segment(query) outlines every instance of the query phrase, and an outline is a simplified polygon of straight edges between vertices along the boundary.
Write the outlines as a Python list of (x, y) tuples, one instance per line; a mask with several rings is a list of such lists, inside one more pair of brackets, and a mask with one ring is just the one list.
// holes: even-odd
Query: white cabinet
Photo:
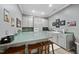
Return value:
[(57, 45), (58, 43), (58, 34), (53, 34), (53, 43), (54, 41)]
[(34, 17), (34, 29), (35, 27), (34, 31), (42, 31), (43, 26), (44, 27), (48, 27), (48, 20), (43, 18), (38, 17)]
[(34, 27), (34, 31), (42, 31), (42, 27), (48, 27), (48, 20), (44, 18), (31, 16), (23, 16), (22, 25), (22, 27)]
[(53, 38), (49, 39), (61, 47), (66, 49), (70, 49), (72, 46), (72, 42), (73, 44), (72, 40), (73, 42), (73, 34), (69, 33), (68, 34), (60, 33), (61, 32), (58, 33), (50, 32), (51, 36), (49, 36)]
[(23, 16), (22, 25), (24, 27), (33, 27), (33, 16)]
[(79, 42), (76, 41), (75, 43), (76, 45), (76, 51), (78, 55), (79, 53)]
[(73, 40), (73, 34), (59, 34), (58, 37), (58, 45), (66, 49), (70, 49), (71, 48), (71, 44)]
[(55, 43), (58, 44), (58, 36), (59, 34), (51, 32), (50, 33), (50, 37), (52, 37), (50, 40)]
[(58, 36), (58, 45), (64, 48), (66, 48), (66, 36), (61, 34), (59, 35)]

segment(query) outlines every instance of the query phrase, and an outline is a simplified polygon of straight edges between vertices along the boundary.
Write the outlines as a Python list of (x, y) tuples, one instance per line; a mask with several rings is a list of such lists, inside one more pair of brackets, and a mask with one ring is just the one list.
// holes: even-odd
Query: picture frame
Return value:
[(65, 20), (61, 20), (63, 21), (60, 21), (60, 25), (62, 26), (65, 25), (66, 21)]
[(17, 17), (16, 20), (16, 27), (22, 28), (21, 27), (21, 19), (20, 21)]
[(11, 17), (11, 26), (14, 27), (15, 25), (15, 21), (13, 17)]
[(56, 28), (59, 28), (60, 26), (61, 25), (57, 23), (56, 26)]
[(67, 24), (69, 26), (76, 26), (76, 21), (68, 21)]
[(4, 21), (9, 23), (11, 19), (10, 14), (9, 16), (9, 11), (6, 9), (4, 9)]
[(60, 19), (56, 19), (56, 23), (59, 23), (60, 21)]
[(56, 22), (54, 22), (53, 21), (52, 26), (56, 26)]

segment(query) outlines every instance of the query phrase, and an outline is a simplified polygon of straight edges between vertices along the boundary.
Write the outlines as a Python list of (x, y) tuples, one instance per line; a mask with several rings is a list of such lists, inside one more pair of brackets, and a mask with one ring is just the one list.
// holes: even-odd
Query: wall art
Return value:
[(65, 20), (61, 20), (63, 21), (60, 21), (60, 25), (62, 26), (65, 25), (66, 21)]
[(21, 27), (21, 19), (20, 21), (17, 17), (16, 19), (16, 27)]
[(4, 21), (9, 23), (11, 19), (10, 15), (8, 10), (4, 9)]
[(69, 25), (67, 26), (76, 26), (76, 21), (70, 21), (66, 23)]
[(15, 21), (13, 17), (11, 17), (11, 26), (14, 27), (15, 25)]

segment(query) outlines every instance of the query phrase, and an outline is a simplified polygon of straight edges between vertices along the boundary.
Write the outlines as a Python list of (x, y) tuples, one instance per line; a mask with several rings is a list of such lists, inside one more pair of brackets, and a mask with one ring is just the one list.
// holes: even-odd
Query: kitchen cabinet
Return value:
[(33, 16), (23, 16), (22, 25), (22, 27), (33, 27)]
[(59, 34), (58, 37), (58, 45), (66, 49), (71, 49), (71, 45), (72, 46), (71, 44), (73, 43), (73, 34)]
[(73, 42), (73, 34), (70, 33), (66, 34), (62, 33), (58, 32), (60, 33), (50, 32), (51, 34), (51, 38), (52, 36), (51, 41), (52, 41), (56, 44), (63, 48), (67, 49), (71, 49), (73, 45), (72, 46)]
[(34, 17), (34, 31), (42, 31), (43, 26), (44, 27), (48, 27), (48, 20), (44, 18), (36, 17)]
[(34, 31), (42, 31), (43, 26), (44, 27), (48, 27), (48, 20), (45, 18), (38, 17), (30, 16), (23, 16), (22, 25), (22, 27), (34, 27)]
[(66, 48), (66, 36), (61, 34), (59, 35), (58, 36), (58, 45), (64, 48)]
[(50, 32), (50, 37), (52, 37), (50, 40), (57, 44), (58, 44), (58, 35), (61, 33), (55, 33), (51, 31)]

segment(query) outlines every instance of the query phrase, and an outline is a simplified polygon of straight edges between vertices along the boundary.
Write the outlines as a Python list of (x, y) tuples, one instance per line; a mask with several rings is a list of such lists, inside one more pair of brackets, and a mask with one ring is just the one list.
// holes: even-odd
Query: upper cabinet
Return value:
[(23, 16), (22, 27), (33, 27), (33, 16)]
[(22, 27), (48, 27), (48, 20), (44, 18), (39, 17), (27, 16), (23, 16)]

